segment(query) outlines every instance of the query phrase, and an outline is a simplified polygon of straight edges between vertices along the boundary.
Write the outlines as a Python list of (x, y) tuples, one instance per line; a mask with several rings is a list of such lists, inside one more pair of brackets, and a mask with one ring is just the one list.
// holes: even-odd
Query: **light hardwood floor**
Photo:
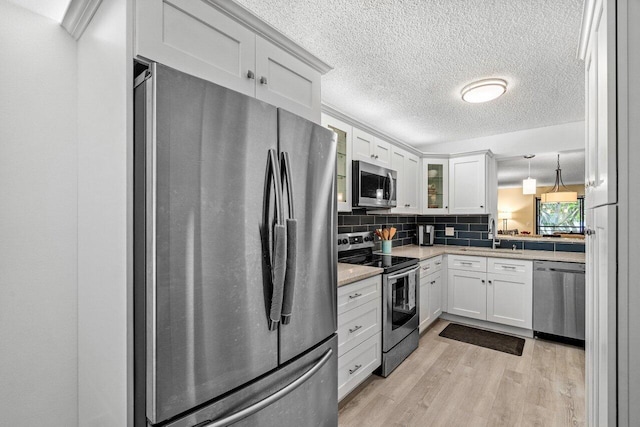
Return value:
[(340, 426), (535, 426), (585, 426), (584, 351), (579, 348), (541, 340), (527, 339), (522, 356), (516, 356), (444, 338), (437, 336), (450, 322), (439, 320), (421, 337), (419, 348), (386, 379), (374, 375), (340, 404), (339, 419)]

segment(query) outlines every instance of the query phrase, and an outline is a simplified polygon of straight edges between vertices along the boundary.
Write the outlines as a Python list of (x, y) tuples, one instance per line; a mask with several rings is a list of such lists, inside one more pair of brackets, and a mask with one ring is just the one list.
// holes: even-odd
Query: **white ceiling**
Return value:
[(33, 12), (51, 19), (57, 22), (61, 22), (71, 0), (7, 0), (17, 5), (27, 9)]
[[(584, 184), (585, 180), (584, 176), (585, 172), (585, 153), (583, 149), (578, 151), (537, 154), (531, 161), (531, 177), (537, 180), (536, 184), (538, 187), (543, 186), (550, 186), (554, 185), (555, 179), (555, 171), (557, 167), (557, 154), (560, 154), (560, 165), (562, 172), (562, 178), (565, 185), (574, 184)], [(521, 187), (523, 179), (527, 178), (528, 172), (528, 161), (522, 157), (515, 157), (517, 158), (498, 159), (498, 187)]]
[[(582, 0), (326, 0), (235, 0), (264, 20), (334, 67), (322, 80), (322, 102), (385, 133), (408, 143), (423, 151), (428, 151), (428, 144), (477, 137), (584, 120), (584, 65), (576, 58), (582, 10)], [(498, 77), (509, 81), (508, 92), (500, 98), (487, 104), (468, 104), (460, 100), (459, 91), (470, 82), (487, 77)]]

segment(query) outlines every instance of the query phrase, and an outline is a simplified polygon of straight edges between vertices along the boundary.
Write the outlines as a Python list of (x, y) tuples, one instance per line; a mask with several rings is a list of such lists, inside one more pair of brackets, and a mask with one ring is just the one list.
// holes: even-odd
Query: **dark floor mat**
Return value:
[(452, 323), (447, 326), (439, 335), (443, 337), (475, 345), (507, 353), (519, 356), (521, 356), (524, 348), (525, 340), (520, 338), (470, 327)]

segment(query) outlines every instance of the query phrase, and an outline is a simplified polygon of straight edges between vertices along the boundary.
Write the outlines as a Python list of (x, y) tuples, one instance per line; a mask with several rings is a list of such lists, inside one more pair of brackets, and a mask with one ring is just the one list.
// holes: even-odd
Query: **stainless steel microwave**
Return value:
[(395, 171), (362, 161), (353, 161), (353, 207), (376, 208), (384, 209), (397, 207), (397, 172)]

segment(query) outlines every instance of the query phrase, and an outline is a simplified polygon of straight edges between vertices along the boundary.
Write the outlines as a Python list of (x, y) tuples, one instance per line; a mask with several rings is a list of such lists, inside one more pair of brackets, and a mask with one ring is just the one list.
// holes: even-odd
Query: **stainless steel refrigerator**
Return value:
[(336, 215), (335, 179), (336, 141), (333, 133), (294, 114), (159, 64), (154, 64), (136, 79), (134, 141), (134, 425), (191, 426), (288, 426), (337, 425), (337, 412)]

